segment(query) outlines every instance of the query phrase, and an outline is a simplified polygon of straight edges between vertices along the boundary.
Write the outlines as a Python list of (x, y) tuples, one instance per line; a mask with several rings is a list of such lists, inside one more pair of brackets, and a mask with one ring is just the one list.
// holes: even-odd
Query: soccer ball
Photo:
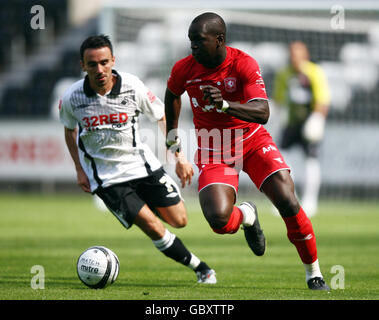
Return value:
[(77, 273), (80, 280), (87, 286), (91, 288), (96, 289), (104, 288), (109, 285), (113, 283), (117, 279), (119, 272), (119, 260), (116, 254), (111, 250), (103, 246), (94, 246), (85, 250), (79, 257), (77, 263)]

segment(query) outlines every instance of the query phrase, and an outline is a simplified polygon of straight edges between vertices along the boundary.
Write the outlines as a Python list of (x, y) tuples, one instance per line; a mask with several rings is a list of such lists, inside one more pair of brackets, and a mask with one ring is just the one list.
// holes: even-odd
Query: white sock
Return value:
[(249, 205), (242, 203), (238, 208), (240, 209), (243, 215), (243, 216), (242, 224), (245, 226), (251, 226), (254, 224), (256, 216), (255, 211)]
[(174, 241), (176, 236), (167, 229), (166, 230), (164, 235), (161, 239), (155, 240), (152, 241), (158, 250), (163, 251), (171, 246)]
[[(152, 241), (158, 250), (163, 251), (169, 248), (173, 243), (175, 241), (176, 235), (172, 233), (167, 229), (166, 230), (164, 236), (160, 239)], [(201, 260), (196, 256), (192, 253), (190, 251), (191, 257), (190, 261), (186, 266), (193, 270), (194, 270), (198, 267), (201, 262)]]
[(197, 257), (192, 253), (191, 254), (191, 259), (189, 265), (188, 263), (188, 267), (192, 269), (193, 270), (194, 270), (199, 266), (200, 262), (201, 262), (199, 258)]
[(308, 282), (308, 280), (313, 278), (315, 277), (319, 277), (323, 278), (323, 277), (320, 270), (318, 259), (316, 259), (313, 263), (309, 264), (304, 264), (305, 269), (306, 273), (306, 282)]

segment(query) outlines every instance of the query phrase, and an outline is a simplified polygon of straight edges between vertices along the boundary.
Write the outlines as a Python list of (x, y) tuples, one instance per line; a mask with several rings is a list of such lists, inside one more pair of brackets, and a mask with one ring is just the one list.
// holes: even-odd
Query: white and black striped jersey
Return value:
[(113, 69), (113, 74), (117, 80), (111, 91), (103, 96), (98, 94), (90, 87), (88, 76), (72, 85), (66, 92), (60, 103), (60, 120), (67, 129), (74, 129), (79, 126), (78, 143), (80, 162), (89, 179), (92, 193), (99, 187), (104, 187), (123, 182), (148, 176), (152, 172), (163, 166), (147, 145), (141, 142), (138, 129), (139, 115), (144, 113), (153, 121), (160, 120), (164, 115), (164, 106), (161, 100), (152, 94), (138, 77), (127, 73), (118, 73)]

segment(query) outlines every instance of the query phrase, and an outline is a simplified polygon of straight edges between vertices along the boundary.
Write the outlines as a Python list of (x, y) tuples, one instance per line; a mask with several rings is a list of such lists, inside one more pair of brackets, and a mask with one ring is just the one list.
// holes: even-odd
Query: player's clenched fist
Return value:
[(211, 105), (215, 105), (218, 109), (221, 109), (223, 105), (223, 99), (222, 95), (221, 90), (217, 88), (210, 85), (204, 85), (199, 88), (203, 91), (203, 99), (204, 101), (208, 101)]

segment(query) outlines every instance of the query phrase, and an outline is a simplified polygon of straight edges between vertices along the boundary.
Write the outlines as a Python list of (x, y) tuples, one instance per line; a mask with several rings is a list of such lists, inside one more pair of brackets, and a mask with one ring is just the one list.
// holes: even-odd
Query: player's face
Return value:
[(295, 69), (295, 70), (299, 71), (302, 63), (307, 60), (309, 59), (309, 55), (307, 49), (303, 43), (301, 43), (295, 42), (290, 45), (290, 59), (292, 64)]
[(196, 61), (206, 67), (211, 68), (215, 67), (219, 64), (218, 57), (218, 49), (220, 46), (220, 41), (219, 36), (214, 35), (206, 32), (205, 28), (205, 24), (193, 23), (189, 29), (188, 36), (191, 42), (191, 46), (192, 54)]
[(81, 61), (82, 70), (87, 72), (89, 78), (90, 84), (95, 89), (100, 89), (104, 88), (110, 90), (113, 84), (112, 68), (114, 67), (115, 58), (112, 54), (110, 48), (106, 47), (100, 48), (90, 48), (85, 50), (83, 56), (83, 61)]

